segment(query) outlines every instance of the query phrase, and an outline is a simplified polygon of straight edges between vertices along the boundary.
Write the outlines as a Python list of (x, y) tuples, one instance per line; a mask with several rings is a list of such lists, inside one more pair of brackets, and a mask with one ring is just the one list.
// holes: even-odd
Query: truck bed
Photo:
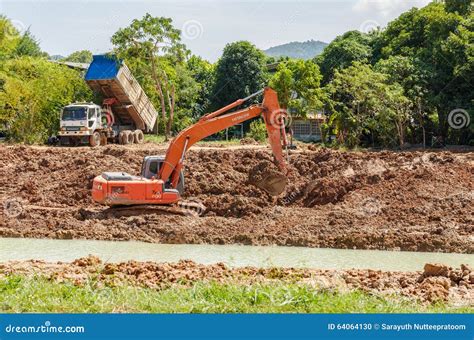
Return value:
[(121, 61), (112, 56), (100, 55), (95, 55), (85, 76), (85, 80), (92, 90), (101, 94), (106, 98), (115, 98), (119, 103), (112, 106), (112, 111), (121, 124), (127, 125), (134, 124), (137, 128), (147, 132), (153, 129), (157, 116), (156, 110), (144, 91), (136, 80), (127, 66)]

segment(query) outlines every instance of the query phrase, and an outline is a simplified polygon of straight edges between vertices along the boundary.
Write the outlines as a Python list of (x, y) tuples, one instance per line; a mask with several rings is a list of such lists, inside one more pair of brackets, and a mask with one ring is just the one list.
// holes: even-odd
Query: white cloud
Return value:
[(431, 0), (357, 0), (353, 7), (353, 11), (375, 14), (380, 14), (384, 16), (395, 16), (413, 7), (422, 7), (428, 4)]

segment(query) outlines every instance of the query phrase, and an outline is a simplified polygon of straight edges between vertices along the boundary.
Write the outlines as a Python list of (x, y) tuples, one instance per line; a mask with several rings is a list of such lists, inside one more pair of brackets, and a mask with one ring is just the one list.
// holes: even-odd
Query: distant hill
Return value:
[(64, 56), (60, 55), (51, 55), (49, 59), (52, 60), (57, 61), (65, 58)]
[(292, 42), (272, 47), (268, 49), (263, 51), (266, 55), (274, 57), (287, 56), (291, 58), (305, 59), (310, 59), (322, 53), (323, 49), (329, 44), (321, 41), (310, 40), (303, 42)]

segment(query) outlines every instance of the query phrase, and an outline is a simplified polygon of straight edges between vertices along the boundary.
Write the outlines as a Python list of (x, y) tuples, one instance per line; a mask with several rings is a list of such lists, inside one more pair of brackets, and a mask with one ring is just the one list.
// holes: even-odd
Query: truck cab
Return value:
[(93, 103), (73, 103), (63, 108), (61, 115), (59, 135), (61, 144), (77, 145), (83, 143), (89, 143), (91, 138), (97, 130), (99, 130), (103, 128), (101, 107)]

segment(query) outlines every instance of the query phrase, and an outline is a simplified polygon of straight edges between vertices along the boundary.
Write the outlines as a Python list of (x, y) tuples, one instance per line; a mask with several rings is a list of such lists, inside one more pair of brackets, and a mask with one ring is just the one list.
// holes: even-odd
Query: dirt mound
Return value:
[[(249, 172), (258, 177), (260, 170), (274, 167), (269, 148), (242, 147), (236, 149), (194, 148), (187, 154), (185, 172), (186, 181), (185, 196), (200, 202), (207, 208), (203, 216), (194, 218), (168, 215), (160, 213), (146, 214), (140, 212), (124, 215), (95, 204), (89, 196), (93, 178), (105, 171), (122, 171), (138, 175), (143, 156), (164, 154), (166, 150), (153, 144), (127, 146), (111, 145), (101, 148), (66, 148), (11, 146), (0, 146), (0, 204), (5, 207), (13, 206), (22, 208), (11, 212), (0, 208), (0, 236), (13, 237), (88, 238), (115, 240), (141, 240), (149, 242), (184, 243), (241, 243), (248, 244), (425, 251), (442, 251), (474, 253), (474, 214), (471, 208), (474, 202), (474, 154), (469, 152), (346, 152), (318, 148), (290, 152), (288, 184), (284, 193), (279, 197), (274, 197), (249, 183)], [(13, 199), (19, 204), (8, 204)]]
[[(189, 286), (198, 281), (230, 282), (244, 284), (260, 282), (270, 282), (274, 280), (309, 285), (317, 289), (336, 289), (345, 290), (359, 289), (372, 293), (393, 295), (397, 294), (425, 302), (447, 301), (460, 305), (474, 306), (474, 284), (470, 268), (463, 265), (458, 269), (449, 268), (449, 276), (426, 276), (426, 265), (424, 275), (420, 272), (387, 272), (376, 270), (346, 270), (342, 271), (309, 269), (277, 268), (258, 268), (252, 267), (230, 268), (221, 263), (210, 265), (203, 265), (190, 261), (180, 261), (176, 263), (164, 263), (131, 261), (119, 263), (104, 263), (96, 257), (90, 256), (85, 258), (78, 259), (70, 263), (47, 263), (40, 261), (14, 261), (0, 264), (0, 276), (10, 274), (44, 275), (53, 280), (60, 282), (71, 281), (78, 285), (86, 284), (93, 276), (95, 281), (106, 285), (115, 286), (123, 284), (129, 284), (156, 289), (161, 289), (175, 285)], [(462, 279), (452, 278), (452, 273), (462, 273)]]

